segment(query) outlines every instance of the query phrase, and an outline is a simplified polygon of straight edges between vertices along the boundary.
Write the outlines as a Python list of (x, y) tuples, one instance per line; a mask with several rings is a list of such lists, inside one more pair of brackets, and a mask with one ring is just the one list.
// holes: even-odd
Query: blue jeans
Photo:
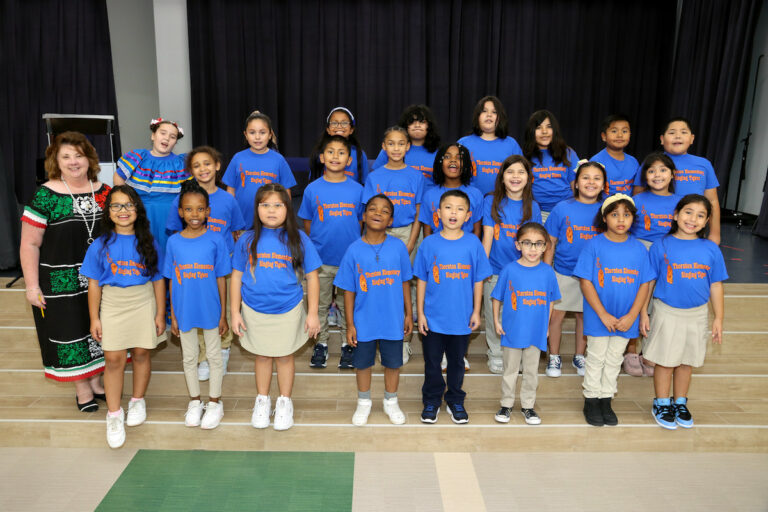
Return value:
[[(423, 350), (425, 365), (425, 379), (422, 388), (422, 397), (424, 405), (432, 405), (438, 408), (442, 403), (444, 392), (446, 404), (463, 404), (466, 393), (461, 389), (465, 372), (463, 359), (467, 349), (469, 339), (469, 335), (455, 335), (445, 334), (429, 331), (426, 336), (422, 336)], [(446, 390), (446, 382), (443, 378), (440, 363), (445, 352), (447, 360), (447, 393)]]

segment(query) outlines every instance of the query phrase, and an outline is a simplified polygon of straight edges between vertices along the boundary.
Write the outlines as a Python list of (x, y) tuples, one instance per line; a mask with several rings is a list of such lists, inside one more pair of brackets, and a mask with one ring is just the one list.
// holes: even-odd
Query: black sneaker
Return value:
[(600, 398), (599, 401), (601, 414), (602, 414), (604, 424), (608, 426), (614, 426), (618, 425), (618, 419), (611, 407), (611, 398)]
[(450, 415), (453, 422), (459, 424), (463, 424), (468, 423), (468, 414), (463, 405), (456, 403), (454, 404), (448, 404), (447, 409)]
[(354, 360), (353, 356), (354, 352), (354, 346), (346, 345), (341, 347), (341, 354), (340, 361), (338, 365), (338, 369), (354, 369)]
[(508, 423), (510, 420), (511, 412), (511, 408), (502, 406), (496, 414), (495, 414), (494, 418), (497, 422), (504, 423)]
[(690, 413), (687, 407), (687, 398), (684, 397), (680, 397), (675, 400), (673, 405), (675, 417), (676, 424), (684, 428), (691, 428), (694, 422)]
[(659, 426), (666, 429), (673, 430), (677, 428), (677, 425), (675, 419), (675, 411), (670, 403), (670, 399), (653, 399), (652, 415)]
[(424, 408), (421, 414), (421, 421), (425, 423), (436, 423), (439, 412), (439, 407), (429, 404), (424, 406)]
[(317, 368), (324, 368), (327, 366), (328, 350), (327, 345), (317, 343), (314, 347), (312, 357), (311, 355), (310, 367)]
[(541, 423), (541, 419), (533, 408), (522, 408), (521, 410), (525, 420), (526, 424), (533, 425), (538, 425)]
[(583, 412), (587, 423), (594, 426), (604, 426), (604, 421), (599, 401), (597, 398), (585, 398), (585, 402)]

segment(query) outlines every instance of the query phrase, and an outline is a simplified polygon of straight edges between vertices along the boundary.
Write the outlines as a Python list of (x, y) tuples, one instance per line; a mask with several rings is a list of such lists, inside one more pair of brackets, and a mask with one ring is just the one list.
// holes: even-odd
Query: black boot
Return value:
[(583, 411), (587, 423), (593, 426), (603, 426), (604, 422), (599, 402), (597, 398), (585, 398), (585, 402)]
[(599, 400), (600, 410), (604, 424), (610, 426), (614, 426), (618, 425), (618, 419), (611, 407), (612, 398), (600, 398)]

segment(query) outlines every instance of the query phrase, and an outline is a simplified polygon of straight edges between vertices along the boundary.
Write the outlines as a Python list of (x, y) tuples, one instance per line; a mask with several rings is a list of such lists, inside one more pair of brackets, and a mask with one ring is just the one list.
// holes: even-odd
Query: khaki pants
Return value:
[(629, 339), (619, 336), (609, 336), (599, 337), (587, 336), (587, 351), (585, 373), (582, 386), (584, 398), (612, 398), (617, 390), (617, 380), (623, 361), (623, 355)]
[[(224, 309), (225, 307), (225, 313), (229, 329), (225, 335), (221, 337), (221, 349), (229, 349), (232, 343), (233, 337), (233, 333), (231, 325), (231, 314), (229, 306), (228, 308), (230, 285), (230, 276), (226, 276), (226, 287), (225, 304), (221, 304)], [(204, 336), (204, 329), (198, 329), (199, 358), (198, 363), (202, 362), (207, 360), (206, 352), (206, 344)]]
[(502, 393), (501, 406), (513, 408), (514, 402), (516, 383), (521, 360), (523, 365), (523, 375), (520, 393), (520, 400), (522, 408), (528, 409), (534, 407), (538, 380), (538, 367), (540, 355), (540, 350), (533, 345), (524, 349), (502, 347), (504, 370), (502, 378)]
[[(197, 328), (180, 333), (184, 373), (190, 397), (200, 396), (200, 388), (197, 370), (198, 353), (199, 349), (197, 333)], [(221, 392), (223, 376), (223, 364), (221, 352), (221, 339), (218, 333), (218, 328), (202, 330), (205, 342), (205, 346), (210, 367), (209, 396), (215, 398), (221, 397)]]
[[(489, 277), (483, 284), (483, 305), (485, 321), (485, 337), (488, 348), (487, 355), (489, 359), (502, 359), (502, 348), (500, 344), (500, 338), (496, 332), (494, 326), (491, 294), (497, 283), (499, 276), (494, 274)], [(500, 321), (503, 308), (503, 304), (502, 302), (499, 315)]]
[[(339, 269), (339, 266), (323, 265), (318, 269), (319, 289), (319, 303), (318, 312), (320, 324), (320, 331), (316, 340), (319, 343), (327, 344), (329, 339), (328, 324), (328, 312), (331, 304), (334, 298), (334, 287), (333, 282)], [(339, 289), (336, 299), (336, 303), (339, 313), (338, 321), (341, 334), (341, 344), (345, 345), (347, 331), (346, 327), (344, 297), (344, 291)]]

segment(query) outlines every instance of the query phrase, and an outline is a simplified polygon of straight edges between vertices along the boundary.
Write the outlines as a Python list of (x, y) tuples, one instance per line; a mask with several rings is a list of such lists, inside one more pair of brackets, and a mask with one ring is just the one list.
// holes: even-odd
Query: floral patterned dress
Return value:
[(88, 280), (80, 275), (79, 271), (89, 244), (89, 234), (82, 212), (89, 227), (96, 216), (91, 238), (97, 238), (100, 232), (101, 214), (110, 187), (103, 184), (95, 193), (96, 205), (90, 192), (71, 196), (67, 193), (61, 194), (41, 185), (25, 208), (21, 221), (45, 230), (39, 256), (39, 285), (47, 303), (44, 317), (38, 307), (32, 307), (46, 377), (59, 381), (74, 381), (90, 377), (104, 371), (104, 356), (100, 345), (90, 335), (90, 323), (87, 298)]

